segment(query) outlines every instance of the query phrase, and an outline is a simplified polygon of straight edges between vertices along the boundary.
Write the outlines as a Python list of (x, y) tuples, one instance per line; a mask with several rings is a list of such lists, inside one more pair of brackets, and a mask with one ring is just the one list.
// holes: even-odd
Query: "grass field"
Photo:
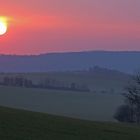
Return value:
[(140, 138), (140, 127), (138, 126), (133, 125), (133, 126), (126, 124), (109, 123), (105, 123), (86, 121), (73, 119), (62, 117), (53, 116), (41, 113), (30, 112), (21, 110), (17, 110), (3, 107), (0, 107), (0, 139), (3, 140), (139, 140)]

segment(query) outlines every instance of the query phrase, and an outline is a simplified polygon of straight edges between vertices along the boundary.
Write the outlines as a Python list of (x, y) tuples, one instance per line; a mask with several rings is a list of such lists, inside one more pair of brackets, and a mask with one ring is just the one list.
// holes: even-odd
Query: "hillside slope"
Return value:
[(99, 140), (136, 140), (140, 139), (140, 127), (138, 126), (134, 126), (118, 124), (108, 123), (101, 123), (97, 122), (85, 121), (73, 119), (62, 117), (53, 116), (45, 114), (25, 111), (12, 109), (1, 107), (0, 108), (0, 139), (3, 140), (86, 140), (94, 140), (92, 139)]

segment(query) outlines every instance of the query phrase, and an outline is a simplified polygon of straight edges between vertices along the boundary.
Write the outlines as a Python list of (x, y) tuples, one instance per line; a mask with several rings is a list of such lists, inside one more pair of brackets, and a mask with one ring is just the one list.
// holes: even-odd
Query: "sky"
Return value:
[(140, 51), (140, 0), (0, 0), (0, 16), (4, 16), (7, 17), (8, 26), (8, 30), (6, 34), (0, 37), (0, 54), (37, 54), (55, 52), (84, 51), (95, 50), (127, 51), (132, 50), (136, 50)]

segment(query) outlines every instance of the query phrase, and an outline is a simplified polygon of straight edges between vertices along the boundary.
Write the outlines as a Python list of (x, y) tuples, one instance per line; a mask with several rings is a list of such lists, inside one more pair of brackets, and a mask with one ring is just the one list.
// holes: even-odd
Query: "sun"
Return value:
[(0, 17), (0, 35), (4, 35), (7, 31), (7, 22), (6, 18), (2, 17)]

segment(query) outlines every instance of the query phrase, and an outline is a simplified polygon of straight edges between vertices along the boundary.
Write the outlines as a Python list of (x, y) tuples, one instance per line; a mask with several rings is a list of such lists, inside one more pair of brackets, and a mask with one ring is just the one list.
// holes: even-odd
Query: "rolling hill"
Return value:
[(22, 56), (14, 55), (0, 55), (0, 64), (1, 64), (0, 68), (0, 72), (38, 72), (57, 71), (67, 71), (84, 70), (90, 68), (88, 67), (96, 66), (105, 67), (105, 68), (118, 70), (122, 72), (128, 73), (132, 73), (135, 69), (136, 70), (140, 68), (140, 62), (138, 61), (140, 58), (140, 52), (120, 52), (100, 51), (93, 51), (89, 52), (81, 52), (61, 53), (53, 53), (37, 55), (25, 56), (27, 55)]

